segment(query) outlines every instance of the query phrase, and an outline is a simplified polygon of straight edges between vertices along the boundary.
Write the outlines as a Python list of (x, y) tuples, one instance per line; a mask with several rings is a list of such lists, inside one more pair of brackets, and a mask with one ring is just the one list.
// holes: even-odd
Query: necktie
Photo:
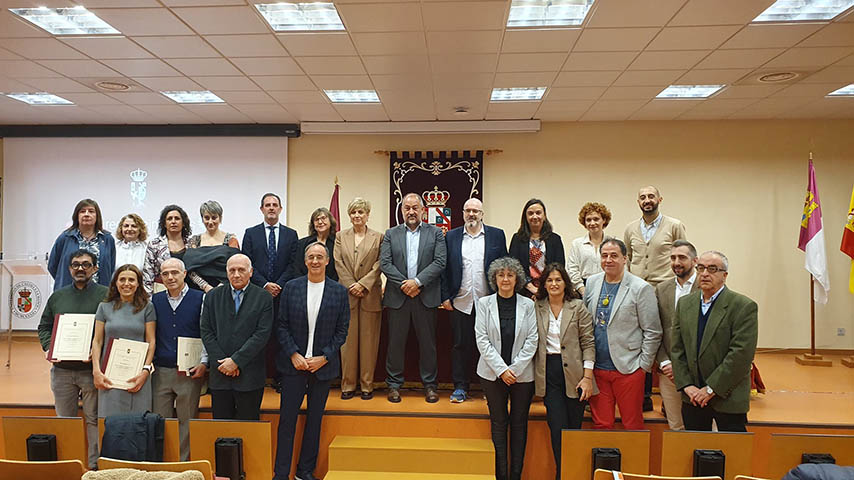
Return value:
[(234, 299), (235, 311), (236, 314), (239, 310), (239, 309), (241, 302), (241, 295), (243, 294), (243, 290), (238, 290), (235, 293)]
[(268, 280), (274, 280), (273, 275), (277, 258), (276, 246), (275, 231), (276, 226), (268, 226), (269, 232), (268, 242), (267, 249), (267, 257), (268, 255), (267, 266)]

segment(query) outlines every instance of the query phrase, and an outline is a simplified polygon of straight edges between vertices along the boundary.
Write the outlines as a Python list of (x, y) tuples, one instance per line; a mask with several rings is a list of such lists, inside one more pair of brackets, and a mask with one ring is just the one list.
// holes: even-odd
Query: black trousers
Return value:
[(702, 408), (683, 402), (682, 405), (682, 415), (685, 429), (691, 431), (712, 431), (712, 420), (714, 420), (719, 431), (734, 432), (746, 432), (747, 417), (746, 413), (737, 414), (717, 412), (709, 406)]
[(452, 354), (452, 378), (455, 389), (461, 389), (467, 391), (470, 389), (470, 379), (473, 353), (475, 349), (474, 322), (475, 322), (474, 305), (470, 314), (453, 309), (450, 314), (453, 339)]
[(400, 388), (404, 382), (404, 372), (406, 345), (411, 323), (414, 327), (418, 342), (420, 376), (425, 387), (437, 387), (436, 319), (436, 310), (426, 308), (418, 296), (414, 298), (407, 298), (399, 309), (388, 309), (388, 329), (389, 337), (386, 363), (387, 377), (386, 381), (390, 388)]
[(287, 480), (290, 474), (294, 445), (294, 438), (299, 410), (305, 396), (307, 396), (306, 418), (299, 459), (296, 470), (297, 475), (313, 473), (316, 467), (318, 454), (322, 420), (328, 396), (330, 385), (330, 380), (318, 380), (314, 374), (306, 372), (300, 372), (296, 375), (282, 375), (282, 388), (275, 469), (275, 479)]
[[(528, 414), (534, 391), (534, 382), (517, 383), (508, 386), (498, 377), (494, 382), (481, 378), (481, 384), (487, 398), (491, 427), (491, 434), (495, 452), (495, 474), (496, 480), (521, 480), (527, 439)], [(508, 471), (508, 425), (510, 446), (509, 465)], [(510, 403), (510, 408), (508, 414), (508, 398)]]
[(550, 431), (551, 441), (556, 467), (556, 478), (560, 478), (561, 466), (561, 433), (563, 429), (580, 429), (582, 425), (585, 402), (581, 402), (578, 398), (570, 398), (566, 396), (566, 387), (561, 354), (548, 354), (546, 361), (546, 371), (545, 376), (546, 386), (545, 395), (543, 399), (547, 415), (547, 421)]
[(263, 388), (255, 390), (247, 391), (221, 390), (211, 390), (211, 406), (213, 419), (259, 420), (261, 402), (263, 397)]

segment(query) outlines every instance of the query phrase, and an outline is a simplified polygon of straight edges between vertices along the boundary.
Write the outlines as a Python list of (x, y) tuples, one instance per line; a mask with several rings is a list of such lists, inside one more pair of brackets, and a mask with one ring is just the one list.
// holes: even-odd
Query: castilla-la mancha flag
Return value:
[(852, 195), (846, 224), (844, 230), (840, 250), (847, 255), (852, 258), (849, 282), (849, 289), (852, 294), (854, 294), (854, 189), (852, 189)]
[(827, 294), (830, 289), (823, 228), (819, 195), (816, 183), (814, 166), (812, 160), (809, 160), (809, 179), (800, 230), (798, 248), (805, 252), (805, 267), (812, 275), (816, 284), (814, 300), (823, 304), (827, 304)]

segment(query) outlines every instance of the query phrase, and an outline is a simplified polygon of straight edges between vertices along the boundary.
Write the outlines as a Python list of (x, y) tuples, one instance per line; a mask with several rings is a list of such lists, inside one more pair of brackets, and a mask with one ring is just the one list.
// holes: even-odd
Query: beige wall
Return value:
[[(662, 212), (684, 220), (690, 240), (701, 250), (718, 249), (730, 257), (729, 286), (754, 298), (760, 305), (760, 347), (809, 347), (809, 277), (803, 267), (804, 255), (796, 247), (807, 177), (807, 155), (813, 150), (822, 205), (832, 289), (828, 305), (816, 307), (817, 348), (854, 348), (854, 296), (847, 292), (848, 257), (838, 250), (854, 179), (854, 121), (736, 121), (730, 122), (653, 122), (545, 124), (541, 133), (492, 135), (335, 135), (310, 135), (289, 141), (288, 222), (305, 236), (308, 216), (316, 206), (328, 206), (335, 175), (340, 179), (342, 212), (352, 196), (361, 195), (373, 202), (372, 228), (382, 230), (388, 226), (388, 159), (374, 150), (401, 150), (502, 149), (503, 153), (487, 157), (484, 162), (485, 221), (511, 233), (518, 228), (522, 204), (533, 195), (545, 200), (548, 216), (567, 244), (585, 231), (577, 221), (578, 208), (586, 201), (600, 201), (609, 206), (614, 216), (607, 233), (621, 236), (626, 223), (640, 215), (635, 199), (638, 187), (652, 182), (662, 190)], [(846, 328), (846, 336), (837, 337), (837, 328)]]

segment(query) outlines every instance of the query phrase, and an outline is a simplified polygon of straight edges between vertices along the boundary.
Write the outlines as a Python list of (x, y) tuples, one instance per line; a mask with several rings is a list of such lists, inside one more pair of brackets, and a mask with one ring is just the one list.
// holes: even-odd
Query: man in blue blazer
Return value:
[(317, 480), (313, 474), (317, 461), (321, 425), (331, 381), (339, 375), (339, 353), (348, 333), (350, 311), (347, 288), (325, 275), (329, 254), (324, 243), (315, 242), (307, 246), (304, 256), (308, 274), (289, 281), (280, 295), (280, 306), (277, 327), (277, 337), (281, 347), (277, 362), (282, 378), (282, 387), (275, 471), (275, 480), (287, 480), (290, 474), (297, 418), (303, 398), (307, 396), (306, 420), (295, 480)]
[(466, 399), (470, 384), (471, 360), (474, 343), (475, 304), (479, 298), (494, 293), (490, 287), (486, 274), (491, 263), (495, 259), (507, 256), (505, 232), (498, 228), (484, 225), (482, 221), (483, 215), (482, 203), (479, 199), (471, 198), (463, 206), (464, 225), (450, 230), (445, 237), (447, 256), (447, 264), (442, 276), (442, 308), (449, 311), (453, 336), (452, 359), (452, 376), (455, 390), (450, 397), (451, 403), (463, 403)]
[[(264, 222), (245, 230), (242, 253), (249, 257), (253, 266), (252, 283), (267, 290), (273, 297), (274, 318), (278, 318), (278, 297), (287, 281), (294, 277), (294, 262), (299, 261), (299, 254), (297, 250), (298, 237), (296, 231), (279, 223), (279, 218), (282, 208), (279, 196), (274, 193), (266, 193), (262, 196), (260, 209), (264, 217)], [(277, 378), (275, 363), (278, 344), (273, 334), (267, 346), (266, 369), (268, 378)], [(278, 391), (280, 386), (276, 385)]]

